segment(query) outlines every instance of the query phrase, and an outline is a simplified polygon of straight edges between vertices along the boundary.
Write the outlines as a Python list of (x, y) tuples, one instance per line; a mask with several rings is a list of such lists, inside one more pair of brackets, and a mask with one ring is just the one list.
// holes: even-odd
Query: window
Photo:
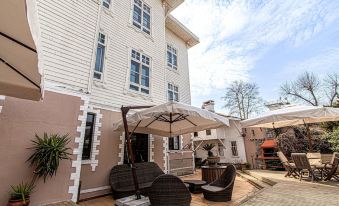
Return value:
[(170, 83), (168, 83), (168, 101), (174, 101), (178, 102), (179, 100), (179, 95), (178, 86), (176, 86)]
[(92, 142), (94, 130), (95, 116), (94, 114), (88, 113), (87, 115), (86, 124), (84, 141), (83, 146), (82, 160), (89, 160), (91, 155), (92, 146)]
[(211, 135), (211, 130), (206, 130), (206, 135)]
[(194, 137), (198, 137), (198, 132), (194, 132)]
[(94, 78), (97, 79), (102, 80), (103, 74), (104, 59), (105, 55), (105, 48), (106, 38), (104, 34), (100, 33), (99, 32), (98, 38), (98, 42), (96, 54), (95, 68), (94, 71)]
[(252, 128), (252, 135), (255, 136), (255, 132)]
[(176, 137), (169, 137), (169, 150), (180, 150), (180, 144), (179, 140), (180, 142), (180, 137), (178, 136), (174, 136)]
[(140, 92), (144, 94), (149, 94), (150, 90), (149, 91), (150, 84), (149, 80), (150, 76), (150, 58), (145, 55), (138, 52), (132, 49), (131, 58), (130, 78), (130, 82), (129, 89), (135, 91)]
[(150, 34), (151, 29), (150, 28), (151, 22), (151, 18), (150, 7), (142, 1), (140, 0), (134, 0), (133, 11), (133, 25), (144, 32), (148, 34)]
[(167, 45), (167, 66), (173, 69), (177, 70), (177, 50), (173, 47), (169, 45)]
[(237, 146), (237, 142), (235, 141), (231, 141), (231, 144), (232, 156), (238, 156)]
[(102, 2), (103, 6), (109, 9), (110, 8), (111, 0), (103, 0)]
[(224, 146), (222, 144), (218, 144), (218, 150), (219, 156), (224, 156)]

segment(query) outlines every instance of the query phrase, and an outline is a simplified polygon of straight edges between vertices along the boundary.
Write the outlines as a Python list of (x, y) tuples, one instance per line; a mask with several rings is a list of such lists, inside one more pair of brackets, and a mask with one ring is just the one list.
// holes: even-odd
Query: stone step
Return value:
[(262, 189), (271, 187), (273, 185), (268, 184), (265, 182), (254, 177), (249, 174), (246, 173), (242, 171), (238, 171), (237, 174), (241, 177), (246, 180), (255, 187), (260, 190)]
[(261, 176), (257, 174), (253, 173), (249, 170), (243, 170), (242, 172), (262, 182), (270, 186), (274, 186), (274, 185), (278, 183), (272, 180)]

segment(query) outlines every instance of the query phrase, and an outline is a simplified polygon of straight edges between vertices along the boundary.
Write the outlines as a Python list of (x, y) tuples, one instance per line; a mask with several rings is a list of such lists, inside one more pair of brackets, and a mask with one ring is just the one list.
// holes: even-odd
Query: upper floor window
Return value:
[(194, 137), (198, 137), (198, 132), (194, 132)]
[(179, 99), (179, 95), (178, 86), (176, 86), (170, 83), (168, 83), (168, 100), (171, 101), (177, 101), (178, 103)]
[(90, 159), (91, 154), (93, 137), (94, 131), (95, 118), (95, 114), (88, 113), (87, 116), (86, 123), (84, 140), (83, 147), (82, 160), (86, 160)]
[(238, 156), (237, 143), (236, 141), (231, 141), (231, 144), (232, 156)]
[(134, 0), (133, 11), (133, 25), (140, 29), (144, 32), (148, 34), (150, 34), (151, 28), (151, 16), (150, 7), (142, 1), (140, 0)]
[(150, 92), (150, 88), (149, 90), (150, 84), (150, 59), (149, 57), (134, 50), (132, 50), (131, 57), (130, 79), (130, 83), (129, 88), (131, 90), (140, 92), (145, 94), (149, 94)]
[(252, 135), (255, 136), (255, 132), (252, 128)]
[(177, 50), (173, 47), (169, 45), (167, 45), (167, 66), (173, 69), (177, 70)]
[(98, 38), (98, 42), (96, 54), (95, 68), (94, 71), (94, 78), (97, 79), (102, 80), (103, 74), (104, 62), (106, 42), (106, 37), (104, 34), (100, 33), (99, 32)]
[(206, 131), (206, 135), (211, 135), (211, 130), (209, 129), (207, 130)]
[(103, 0), (102, 3), (103, 6), (109, 9), (110, 8), (111, 0)]
[(180, 150), (180, 137), (178, 136), (174, 136), (176, 137), (169, 137), (169, 150)]

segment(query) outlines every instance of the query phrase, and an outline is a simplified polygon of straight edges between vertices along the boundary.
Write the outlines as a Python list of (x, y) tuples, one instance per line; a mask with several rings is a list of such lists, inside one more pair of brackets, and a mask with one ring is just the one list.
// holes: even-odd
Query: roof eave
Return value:
[(185, 26), (174, 17), (170, 14), (169, 14), (166, 19), (166, 27), (182, 39), (184, 40), (188, 47), (189, 48), (190, 48), (200, 43), (199, 38), (194, 34)]

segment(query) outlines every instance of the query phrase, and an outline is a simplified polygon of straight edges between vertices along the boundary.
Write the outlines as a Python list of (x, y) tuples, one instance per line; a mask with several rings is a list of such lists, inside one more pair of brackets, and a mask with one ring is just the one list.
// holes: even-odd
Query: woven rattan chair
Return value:
[[(110, 183), (112, 191), (113, 199), (117, 199), (135, 194), (135, 188), (131, 168), (130, 166), (125, 164), (126, 165), (117, 165), (112, 168), (110, 175)], [(157, 164), (153, 162), (146, 162), (144, 163), (136, 163), (136, 172), (140, 190), (141, 194), (148, 196), (149, 189), (151, 186), (153, 181), (160, 175), (164, 174)]]
[(299, 177), (298, 173), (297, 173), (295, 164), (289, 161), (283, 153), (284, 152), (279, 151), (278, 153), (277, 151), (277, 154), (282, 164), (285, 168), (287, 171), (286, 175), (284, 176), (286, 177), (290, 177), (292, 176), (296, 178), (297, 177)]
[(304, 153), (292, 153), (292, 155), (291, 155), (296, 167), (296, 171), (299, 173), (300, 181), (302, 180), (303, 176), (304, 173), (307, 172), (311, 178), (312, 182), (319, 179), (316, 175), (317, 169), (320, 169), (313, 166), (311, 166), (306, 154)]
[(203, 194), (204, 194), (204, 198), (211, 201), (220, 202), (226, 202), (231, 200), (232, 196), (233, 188), (236, 175), (236, 169), (234, 165), (229, 165), (220, 177), (216, 180), (208, 185), (202, 186)]
[(150, 202), (152, 206), (189, 206), (191, 202), (191, 195), (189, 191), (186, 186), (181, 179), (173, 175), (167, 174), (163, 174), (155, 179), (149, 191), (149, 196)]

